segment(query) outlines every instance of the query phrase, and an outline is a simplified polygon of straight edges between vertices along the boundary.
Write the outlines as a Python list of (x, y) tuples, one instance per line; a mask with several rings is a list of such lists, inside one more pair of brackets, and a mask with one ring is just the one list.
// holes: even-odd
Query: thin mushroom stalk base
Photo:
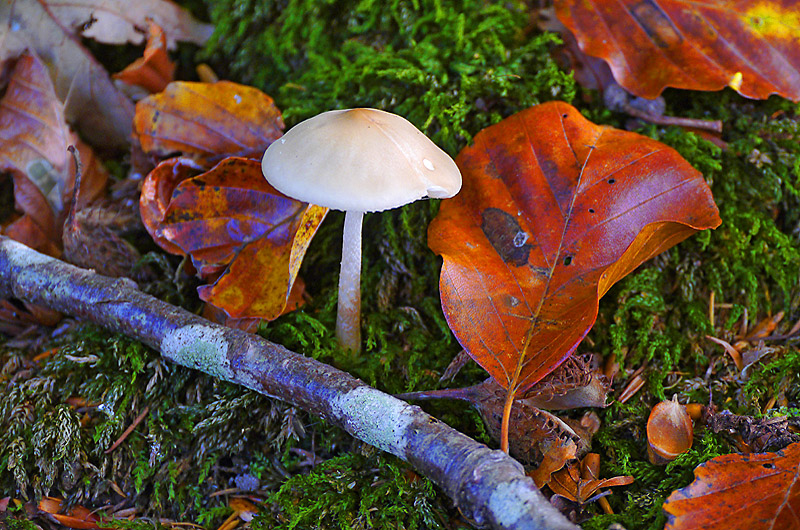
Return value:
[(345, 214), (342, 255), (339, 282), (336, 335), (340, 345), (345, 349), (357, 354), (361, 349), (361, 330), (360, 319), (361, 297), (360, 286), (362, 247), (362, 224), (364, 212), (358, 211), (347, 211)]
[(144, 294), (129, 280), (108, 278), (43, 255), (4, 236), (0, 236), (0, 298), (15, 298), (92, 321), (110, 330), (123, 333), (156, 349), (168, 360), (247, 387), (263, 394), (287, 401), (342, 428), (357, 438), (404, 459), (442, 488), (455, 502), (462, 514), (476, 525), (509, 530), (537, 529), (556, 530), (577, 530), (538, 490), (521, 465), (500, 451), (494, 451), (458, 432), (413, 406), (385, 394), (347, 374), (251, 334), (214, 324), (198, 316)]

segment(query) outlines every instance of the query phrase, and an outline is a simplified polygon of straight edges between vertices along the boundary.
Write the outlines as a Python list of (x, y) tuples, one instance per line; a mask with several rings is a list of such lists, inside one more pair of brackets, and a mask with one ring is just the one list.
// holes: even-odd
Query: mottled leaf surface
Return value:
[(60, 250), (62, 224), (70, 201), (74, 182), (74, 165), (66, 147), (73, 144), (77, 145), (84, 162), (84, 173), (81, 197), (82, 205), (98, 196), (106, 186), (107, 174), (88, 147), (81, 143), (69, 129), (64, 118), (64, 107), (57, 97), (46, 67), (37, 56), (27, 53), (17, 60), (0, 104), (0, 171), (9, 173), (13, 177), (15, 207), (23, 215), (4, 228), (4, 233), (36, 249), (57, 256)]
[(235, 318), (252, 317), (274, 319), (283, 311), (306, 249), (328, 209), (289, 199), (273, 188), (262, 175), (260, 162), (252, 159), (229, 157), (208, 172), (181, 181), (175, 186), (173, 171), (167, 170), (157, 173), (166, 181), (165, 188), (174, 187), (170, 201), (156, 230), (156, 242), (162, 240), (188, 254), (201, 277), (214, 280), (214, 284), (200, 287), (200, 297)]
[(168, 85), (165, 91), (146, 98), (137, 103), (134, 121), (134, 135), (145, 152), (160, 157), (178, 153), (196, 160), (199, 164), (209, 167), (227, 156), (235, 156), (260, 158), (271, 143), (281, 136), (284, 126), (280, 111), (269, 96), (255, 88), (226, 81), (214, 83), (174, 82)]
[(795, 443), (776, 453), (744, 454), (730, 454), (717, 457), (695, 468), (695, 480), (688, 486), (672, 493), (663, 506), (669, 517), (666, 530), (749, 530), (753, 529), (776, 530), (800, 530), (800, 443)]
[(599, 299), (613, 284), (644, 261), (700, 230), (719, 226), (720, 219), (710, 191), (702, 176), (671, 148), (639, 135), (593, 124), (567, 103), (553, 102), (530, 108), (482, 131), (456, 158), (464, 180), (462, 191), (455, 198), (443, 201), (439, 214), (429, 228), (429, 246), (444, 258), (440, 284), (443, 308), (450, 326), (464, 349), (504, 387), (514, 393), (525, 391), (568, 358), (596, 320)]
[(729, 85), (746, 97), (765, 99), (774, 93), (795, 101), (800, 101), (800, 14), (796, 0), (724, 0), (699, 2), (687, 0), (555, 0), (557, 16), (575, 36), (584, 52), (607, 61), (617, 82), (634, 95), (654, 99), (667, 87), (695, 90), (719, 90)]

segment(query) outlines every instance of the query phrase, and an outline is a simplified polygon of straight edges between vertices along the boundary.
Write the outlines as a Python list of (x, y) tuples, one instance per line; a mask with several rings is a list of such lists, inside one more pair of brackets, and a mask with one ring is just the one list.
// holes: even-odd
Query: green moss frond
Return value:
[(522, 2), (500, 5), (471, 0), (449, 2), (433, 0), (378, 2), (335, 1), (257, 2), (246, 0), (228, 0), (215, 3), (210, 15), (218, 27), (207, 47), (208, 56), (230, 58), (230, 73), (239, 80), (259, 87), (275, 97), (289, 125), (325, 110), (353, 107), (376, 107), (403, 115), (453, 155), (479, 130), (533, 104), (556, 98), (569, 101), (575, 95), (572, 77), (558, 69), (547, 52), (558, 40), (553, 34), (527, 35), (528, 7)]

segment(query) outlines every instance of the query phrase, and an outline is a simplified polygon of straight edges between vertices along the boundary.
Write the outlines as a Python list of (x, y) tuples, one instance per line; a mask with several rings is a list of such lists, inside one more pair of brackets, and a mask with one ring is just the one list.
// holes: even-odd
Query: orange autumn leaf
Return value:
[(179, 183), (202, 172), (202, 168), (188, 159), (180, 158), (172, 158), (162, 162), (151, 171), (143, 181), (139, 205), (140, 216), (147, 231), (156, 243), (163, 249), (171, 254), (184, 255), (182, 249), (159, 234), (159, 230), (175, 188)]
[(795, 0), (724, 0), (712, 2), (697, 2), (686, 0), (623, 0), (612, 2), (601, 0), (555, 0), (556, 15), (575, 36), (583, 52), (607, 61), (617, 82), (632, 94), (647, 98), (655, 98), (667, 87), (695, 90), (720, 90), (728, 85), (746, 97), (765, 99), (774, 93), (795, 101), (800, 101), (800, 17)]
[(107, 174), (88, 146), (80, 142), (67, 126), (64, 116), (64, 107), (58, 99), (46, 67), (37, 56), (27, 53), (18, 58), (0, 104), (0, 128), (3, 132), (0, 142), (0, 171), (9, 173), (13, 177), (15, 206), (23, 214), (2, 231), (27, 245), (52, 255), (60, 254), (62, 224), (70, 203), (75, 178), (72, 158), (66, 149), (69, 145), (76, 144), (84, 161), (85, 169), (80, 200), (82, 205), (97, 197), (106, 186)]
[(169, 58), (167, 51), (167, 45), (166, 36), (162, 28), (150, 21), (147, 43), (142, 58), (138, 59), (121, 71), (111, 76), (128, 84), (141, 87), (151, 93), (156, 93), (164, 90), (174, 77), (175, 65)]
[(667, 530), (748, 530), (758, 528), (788, 530), (800, 530), (800, 443), (795, 443), (776, 453), (744, 454), (730, 454), (717, 457), (695, 468), (695, 480), (688, 486), (672, 493), (663, 506), (668, 515)]
[(83, 530), (91, 530), (99, 528), (100, 517), (96, 514), (82, 506), (76, 506), (69, 510), (64, 514), (60, 513), (63, 501), (62, 499), (51, 497), (43, 497), (38, 506), (40, 510), (47, 513), (58, 521), (62, 525), (68, 528)]
[[(174, 187), (170, 201), (156, 230), (156, 241), (163, 240), (190, 255), (199, 276), (215, 282), (199, 288), (201, 298), (226, 312), (232, 318), (252, 317), (274, 319), (284, 310), (306, 249), (328, 209), (289, 199), (270, 186), (262, 175), (260, 161), (233, 157), (226, 159), (210, 171), (182, 181)], [(168, 180), (173, 177), (171, 171), (159, 172)], [(150, 188), (157, 188), (159, 184), (153, 183)]]
[(648, 259), (701, 230), (718, 226), (721, 222), (710, 191), (701, 174), (671, 148), (640, 135), (593, 124), (567, 103), (553, 102), (530, 108), (482, 131), (456, 158), (465, 182), (459, 195), (443, 202), (439, 214), (429, 228), (429, 246), (444, 258), (440, 281), (443, 308), (449, 324), (463, 348), (512, 395), (521, 395), (570, 356), (596, 320), (599, 299), (613, 284)]
[(598, 453), (588, 453), (580, 463), (574, 461), (551, 475), (550, 480), (547, 484), (554, 493), (580, 505), (584, 505), (596, 499), (594, 495), (604, 488), (611, 487), (629, 485), (634, 482), (634, 477), (628, 475), (602, 479), (598, 479), (600, 463)]
[(147, 154), (163, 157), (178, 152), (204, 166), (209, 167), (227, 156), (236, 156), (260, 158), (271, 143), (281, 136), (284, 126), (280, 111), (269, 96), (255, 88), (226, 81), (211, 84), (190, 82), (171, 82), (164, 91), (137, 102), (134, 120), (134, 136)]

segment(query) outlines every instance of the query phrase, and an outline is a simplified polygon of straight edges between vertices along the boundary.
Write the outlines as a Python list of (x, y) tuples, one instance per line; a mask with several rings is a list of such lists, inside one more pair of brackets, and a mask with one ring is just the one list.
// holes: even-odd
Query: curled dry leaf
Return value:
[(138, 86), (151, 93), (156, 93), (164, 90), (174, 77), (175, 65), (169, 58), (167, 53), (166, 36), (163, 30), (151, 21), (149, 25), (147, 43), (142, 58), (136, 60), (122, 71), (113, 75), (113, 78), (124, 82), (130, 85)]
[(145, 38), (148, 21), (152, 21), (163, 29), (167, 36), (169, 49), (174, 49), (178, 41), (191, 42), (200, 45), (204, 44), (214, 31), (212, 25), (199, 22), (193, 18), (189, 12), (168, 0), (137, 0), (133, 2), (126, 0), (71, 0), (67, 2), (59, 0), (38, 0), (65, 26), (81, 36), (109, 44), (142, 43)]
[(271, 98), (256, 88), (225, 81), (212, 84), (187, 82), (175, 82), (168, 85), (165, 91), (137, 102), (134, 123), (134, 136), (146, 153), (159, 157), (180, 153), (207, 168), (228, 156), (261, 158), (266, 148), (281, 135), (284, 126), (281, 114)]
[(648, 457), (651, 462), (656, 465), (663, 465), (673, 460), (679, 455), (689, 450), (693, 442), (693, 426), (692, 421), (685, 407), (677, 401), (677, 394), (672, 399), (658, 403), (652, 410), (647, 423)]
[[(27, 49), (39, 55), (48, 66), (57, 97), (64, 103), (64, 115), (67, 121), (72, 124), (95, 146), (118, 149), (128, 147), (134, 106), (123, 93), (116, 88), (106, 71), (81, 44), (77, 36), (71, 32), (70, 27), (55, 17), (44, 0), (12, 0), (0, 2), (0, 61), (17, 57)], [(88, 16), (80, 22), (88, 22)]]
[[(285, 308), (303, 256), (328, 209), (289, 199), (272, 188), (262, 176), (260, 162), (256, 160), (229, 157), (206, 173), (176, 182), (174, 169), (182, 167), (179, 163), (163, 163), (147, 177), (140, 205), (146, 226), (157, 242), (167, 250), (176, 249), (191, 256), (193, 264), (201, 277), (215, 282), (199, 289), (201, 298), (226, 312), (232, 318), (262, 318), (270, 320), (280, 315)], [(164, 195), (158, 191), (173, 188), (168, 206), (163, 204)], [(164, 212), (161, 221), (154, 220), (163, 207)], [(160, 178), (167, 179), (165, 185), (156, 181)]]
[(688, 486), (672, 493), (662, 507), (668, 515), (667, 530), (749, 530), (759, 528), (790, 530), (800, 530), (800, 443), (795, 443), (776, 453), (746, 454), (731, 454), (717, 457), (695, 468), (695, 480)]
[(712, 2), (698, 2), (687, 0), (623, 0), (615, 2), (567, 0), (557, 0), (555, 4), (557, 16), (575, 36), (584, 52), (606, 60), (619, 84), (635, 95), (651, 99), (656, 97), (667, 87), (695, 90), (720, 90), (728, 85), (747, 97), (765, 99), (773, 93), (795, 101), (800, 101), (800, 18), (796, 14), (796, 0), (773, 0), (758, 2), (747, 0), (723, 0)]
[(705, 407), (702, 420), (707, 428), (716, 433), (725, 432), (740, 436), (743, 443), (750, 447), (755, 452), (761, 452), (771, 449), (780, 449), (792, 443), (800, 441), (800, 436), (790, 430), (788, 418), (784, 416), (757, 418), (733, 414), (728, 411), (722, 411), (717, 413), (714, 407)]
[(445, 259), (440, 280), (442, 302), (447, 321), (464, 349), (508, 391), (507, 406), (516, 394), (525, 392), (570, 356), (596, 320), (599, 298), (616, 282), (643, 262), (700, 230), (718, 226), (721, 221), (710, 191), (701, 174), (670, 147), (636, 134), (594, 125), (568, 104), (554, 101), (525, 110), (477, 134), (473, 145), (466, 148), (456, 158), (465, 182), (459, 195), (443, 202), (439, 214), (429, 228), (429, 245)]
[(595, 495), (602, 488), (626, 485), (634, 483), (634, 476), (619, 476), (607, 479), (599, 479), (599, 455), (595, 453), (588, 453), (580, 463), (572, 462), (559, 471), (553, 474), (548, 485), (554, 493), (582, 506), (599, 498)]
[(172, 158), (162, 162), (148, 174), (142, 185), (139, 204), (142, 221), (148, 233), (161, 248), (170, 253), (178, 255), (184, 255), (182, 249), (159, 234), (159, 229), (165, 215), (175, 187), (181, 182), (202, 172), (202, 168), (191, 160), (183, 158)]
[(83, 530), (90, 530), (99, 528), (100, 517), (96, 514), (82, 506), (76, 506), (69, 510), (64, 514), (60, 513), (63, 501), (62, 499), (51, 497), (43, 497), (38, 506), (39, 510), (48, 514), (61, 524), (69, 528)]
[(10, 79), (0, 104), (0, 130), (4, 131), (0, 143), (0, 170), (11, 174), (14, 181), (15, 206), (23, 215), (4, 229), (4, 233), (38, 250), (58, 256), (61, 248), (61, 229), (71, 198), (75, 175), (71, 157), (67, 151), (69, 145), (76, 144), (86, 163), (86, 171), (80, 207), (98, 196), (106, 186), (107, 174), (87, 145), (78, 142), (77, 138), (69, 129), (64, 119), (63, 106), (58, 99), (46, 68), (42, 61), (34, 55), (27, 53), (19, 57), (10, 75)]

